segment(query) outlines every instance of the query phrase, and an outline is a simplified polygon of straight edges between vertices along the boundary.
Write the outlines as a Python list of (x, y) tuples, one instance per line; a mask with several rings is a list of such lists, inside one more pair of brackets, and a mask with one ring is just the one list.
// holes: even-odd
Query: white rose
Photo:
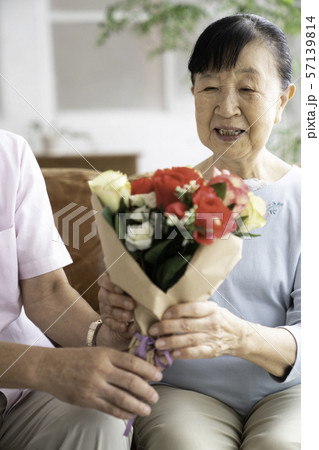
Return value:
[(133, 212), (128, 214), (129, 219), (135, 220), (137, 222), (143, 222), (148, 218), (149, 214), (149, 210), (145, 205), (135, 209)]
[(131, 195), (130, 198), (130, 204), (133, 206), (137, 207), (141, 207), (145, 205), (144, 199), (142, 194), (138, 194), (134, 195)]
[(156, 207), (156, 196), (155, 192), (150, 192), (150, 193), (131, 195), (130, 197), (130, 201), (132, 206), (135, 206), (140, 207), (145, 205), (151, 209), (157, 208)]
[(127, 229), (127, 233), (125, 238), (126, 244), (127, 249), (131, 252), (138, 250), (144, 250), (150, 248), (152, 243), (152, 238), (154, 233), (154, 229), (151, 224), (147, 221), (142, 223), (141, 225), (128, 225)]
[(126, 175), (118, 171), (109, 170), (102, 173), (93, 180), (89, 181), (89, 185), (92, 192), (98, 196), (104, 206), (108, 206), (113, 213), (118, 211), (121, 199), (123, 198), (126, 204), (128, 204), (128, 199), (130, 195), (131, 191), (131, 185)]

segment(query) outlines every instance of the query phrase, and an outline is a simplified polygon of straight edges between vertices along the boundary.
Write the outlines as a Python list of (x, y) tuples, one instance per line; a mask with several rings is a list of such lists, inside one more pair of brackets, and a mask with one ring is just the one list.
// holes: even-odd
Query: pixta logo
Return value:
[[(73, 202), (58, 211), (53, 215), (56, 228), (60, 230), (60, 234), (56, 232), (53, 239), (55, 241), (62, 239), (65, 245), (70, 246), (75, 249), (79, 249), (81, 242), (86, 243), (97, 234), (97, 230), (96, 221), (91, 219), (98, 212), (84, 206), (80, 206)], [(91, 225), (89, 233), (85, 234), (86, 235), (81, 234), (81, 227), (86, 221), (90, 221)], [(72, 243), (71, 240), (71, 236), (72, 234)]]

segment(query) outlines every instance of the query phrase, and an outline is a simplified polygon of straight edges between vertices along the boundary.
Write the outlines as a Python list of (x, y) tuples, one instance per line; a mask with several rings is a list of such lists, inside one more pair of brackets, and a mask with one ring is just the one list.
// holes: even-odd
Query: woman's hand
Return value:
[(219, 306), (215, 303), (211, 301), (205, 302), (181, 303), (170, 307), (165, 313), (162, 321), (152, 325), (149, 331), (150, 335), (154, 337), (160, 336), (156, 341), (156, 348), (163, 350), (171, 350), (172, 357), (176, 359), (186, 359), (211, 358), (227, 354), (233, 355), (241, 353), (246, 329), (246, 322), (232, 314), (226, 309)]
[(113, 332), (117, 340), (122, 342), (127, 346), (133, 336), (137, 330), (134, 321), (134, 315), (135, 303), (132, 298), (124, 294), (122, 290), (111, 282), (108, 274), (104, 273), (98, 280), (98, 284), (100, 288), (98, 296), (101, 317), (103, 321)]
[(174, 359), (214, 358), (223, 355), (232, 355), (246, 360), (258, 365), (276, 377), (286, 377), (295, 362), (297, 349), (294, 337), (287, 329), (278, 327), (273, 328), (250, 322), (236, 316), (226, 309), (219, 306), (213, 301), (205, 302), (181, 303), (171, 307), (164, 313), (162, 321), (152, 325), (149, 331), (151, 336), (158, 337), (155, 344), (158, 349), (165, 350), (170, 350), (171, 354)]

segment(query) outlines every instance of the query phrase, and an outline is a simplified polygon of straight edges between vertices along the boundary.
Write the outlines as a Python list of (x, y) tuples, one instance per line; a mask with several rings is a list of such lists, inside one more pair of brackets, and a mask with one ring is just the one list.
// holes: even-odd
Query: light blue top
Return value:
[(298, 348), (295, 364), (285, 380), (276, 378), (260, 367), (237, 357), (226, 356), (210, 359), (188, 360), (175, 360), (171, 368), (165, 370), (163, 382), (181, 388), (196, 391), (219, 399), (232, 407), (244, 417), (255, 403), (265, 396), (285, 389), (300, 383), (300, 250), (300, 167), (292, 166), (291, 170), (282, 178), (273, 184), (261, 185), (253, 180), (246, 180), (253, 191), (267, 202), (267, 222), (264, 227), (254, 231), (262, 236), (244, 240), (242, 258), (211, 299), (236, 315), (251, 322), (271, 327), (285, 327), (292, 333), (296, 340)]

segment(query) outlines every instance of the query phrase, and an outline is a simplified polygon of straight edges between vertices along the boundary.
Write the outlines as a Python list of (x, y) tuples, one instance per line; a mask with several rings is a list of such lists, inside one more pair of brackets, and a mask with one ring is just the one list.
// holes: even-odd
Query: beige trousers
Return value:
[(134, 440), (137, 450), (285, 450), (300, 449), (300, 386), (296, 386), (264, 398), (256, 404), (245, 421), (231, 408), (225, 404), (208, 396), (191, 391), (183, 390), (162, 385), (156, 387), (161, 399), (152, 409), (152, 414), (145, 418), (136, 419), (134, 425)]
[[(126, 425), (124, 421), (103, 413), (96, 410), (78, 407), (63, 402), (46, 393), (34, 391), (12, 409), (2, 422), (0, 429), (0, 450), (130, 450), (131, 437), (126, 439), (123, 435)], [(4, 395), (0, 392), (0, 414), (4, 410), (6, 402)]]

